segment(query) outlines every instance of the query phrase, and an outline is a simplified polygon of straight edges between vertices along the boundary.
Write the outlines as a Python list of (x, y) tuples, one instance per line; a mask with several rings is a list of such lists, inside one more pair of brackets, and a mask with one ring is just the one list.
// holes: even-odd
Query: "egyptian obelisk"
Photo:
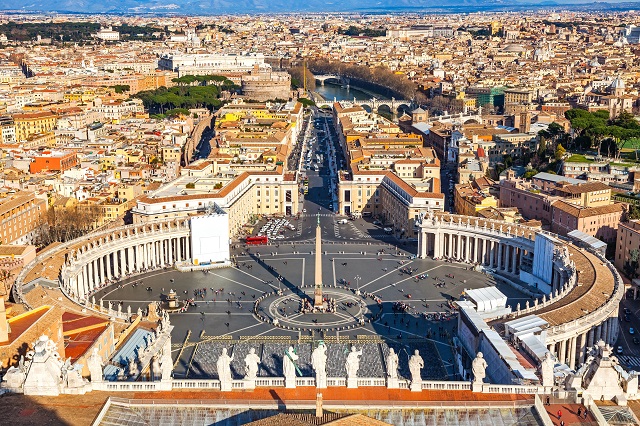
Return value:
[(314, 304), (314, 308), (322, 308), (323, 306), (322, 274), (321, 251), (321, 231), (319, 215), (318, 214), (317, 221), (316, 233), (315, 250), (315, 273)]

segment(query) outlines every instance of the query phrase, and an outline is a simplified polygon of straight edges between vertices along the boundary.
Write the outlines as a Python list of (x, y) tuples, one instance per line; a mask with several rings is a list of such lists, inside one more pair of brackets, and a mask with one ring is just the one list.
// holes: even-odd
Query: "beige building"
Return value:
[[(616, 247), (615, 248), (615, 258), (614, 263), (617, 269), (624, 272), (628, 270), (631, 260), (631, 250), (640, 250), (640, 220), (634, 220), (620, 223), (618, 227)], [(636, 268), (635, 272), (640, 274), (640, 268)]]
[(395, 235), (401, 238), (416, 238), (418, 232), (414, 222), (420, 214), (426, 214), (430, 211), (444, 211), (444, 195), (440, 193), (420, 191), (392, 172), (355, 171), (351, 174), (342, 174), (339, 181), (338, 214), (349, 216), (377, 217), (392, 229)]
[(57, 116), (49, 111), (41, 111), (32, 113), (14, 114), (13, 118), (15, 125), (16, 140), (19, 142), (26, 139), (31, 135), (43, 133), (51, 131), (54, 129), (57, 121)]
[(280, 166), (277, 171), (242, 172), (230, 178), (197, 173), (197, 177), (188, 173), (169, 185), (138, 199), (135, 206), (132, 210), (134, 223), (139, 223), (168, 218), (183, 218), (203, 213), (210, 203), (214, 203), (224, 210), (229, 218), (230, 237), (240, 236), (243, 225), (247, 224), (253, 215), (294, 215), (298, 213), (298, 184), (294, 173), (285, 173)]
[(34, 231), (40, 224), (42, 219), (46, 212), (46, 202), (40, 198), (36, 198), (35, 194), (21, 191), (13, 194), (8, 194), (4, 198), (0, 198), (0, 239), (3, 244), (27, 244), (31, 242), (34, 235)]

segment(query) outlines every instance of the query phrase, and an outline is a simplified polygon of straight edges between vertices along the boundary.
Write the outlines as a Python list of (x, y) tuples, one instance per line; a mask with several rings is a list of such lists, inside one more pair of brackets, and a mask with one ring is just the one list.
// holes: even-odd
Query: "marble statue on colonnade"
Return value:
[(482, 352), (478, 352), (475, 359), (472, 361), (473, 383), (474, 391), (481, 391), (484, 378), (486, 377), (486, 373), (487, 363), (483, 356)]
[(285, 352), (283, 359), (283, 372), (285, 380), (285, 388), (296, 388), (296, 368), (295, 361), (297, 361), (299, 357), (295, 352), (293, 346), (290, 346)]
[(399, 359), (393, 348), (389, 348), (389, 353), (386, 358), (386, 362), (387, 383), (387, 387), (391, 389), (395, 389), (399, 387), (398, 382), (398, 373)]
[(345, 365), (347, 376), (347, 388), (357, 388), (357, 373), (359, 369), (360, 363), (360, 357), (363, 353), (362, 349), (358, 351), (355, 346), (351, 346), (351, 351), (348, 355), (346, 360)]
[(246, 356), (244, 360), (245, 364), (245, 378), (244, 376), (245, 384), (245, 388), (249, 388), (251, 389), (255, 388), (255, 382), (260, 362), (260, 358), (255, 352), (255, 348), (250, 348), (249, 352)]
[(422, 385), (421, 370), (424, 366), (424, 362), (417, 349), (411, 357), (409, 361), (409, 367), (411, 375), (411, 392), (422, 391)]
[(224, 392), (225, 391), (231, 391), (232, 387), (232, 376), (231, 372), (230, 365), (234, 358), (233, 356), (229, 357), (227, 353), (227, 348), (223, 348), (221, 354), (216, 363), (216, 365), (220, 383), (220, 390)]
[(91, 382), (103, 382), (103, 370), (104, 364), (103, 360), (101, 356), (98, 352), (98, 348), (94, 347), (92, 354), (88, 357), (87, 361), (87, 365), (90, 373)]
[(327, 353), (327, 348), (323, 341), (321, 341), (312, 353), (311, 360), (312, 367), (315, 372), (316, 384), (316, 388), (327, 388), (327, 383), (326, 362), (327, 358), (326, 351)]
[(540, 366), (540, 370), (542, 381), (542, 385), (545, 387), (549, 387), (554, 386), (554, 370), (555, 362), (551, 353), (550, 352), (546, 352)]

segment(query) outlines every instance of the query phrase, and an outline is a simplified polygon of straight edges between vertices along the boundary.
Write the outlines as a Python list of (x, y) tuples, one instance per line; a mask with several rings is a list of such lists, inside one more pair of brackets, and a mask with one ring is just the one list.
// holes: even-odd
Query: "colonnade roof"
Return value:
[(594, 255), (570, 245), (568, 245), (571, 256), (577, 271), (577, 285), (564, 297), (554, 303), (539, 310), (535, 313), (548, 322), (552, 327), (575, 320), (596, 310), (606, 303), (613, 293), (615, 285), (614, 276), (607, 266), (603, 265), (601, 260)]

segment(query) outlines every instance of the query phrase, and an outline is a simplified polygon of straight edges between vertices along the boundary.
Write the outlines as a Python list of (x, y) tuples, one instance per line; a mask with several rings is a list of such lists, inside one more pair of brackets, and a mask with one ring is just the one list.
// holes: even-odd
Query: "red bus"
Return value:
[(267, 244), (268, 242), (268, 237), (266, 236), (254, 236), (252, 237), (247, 237), (245, 241), (246, 241), (246, 244), (251, 245), (258, 245)]

